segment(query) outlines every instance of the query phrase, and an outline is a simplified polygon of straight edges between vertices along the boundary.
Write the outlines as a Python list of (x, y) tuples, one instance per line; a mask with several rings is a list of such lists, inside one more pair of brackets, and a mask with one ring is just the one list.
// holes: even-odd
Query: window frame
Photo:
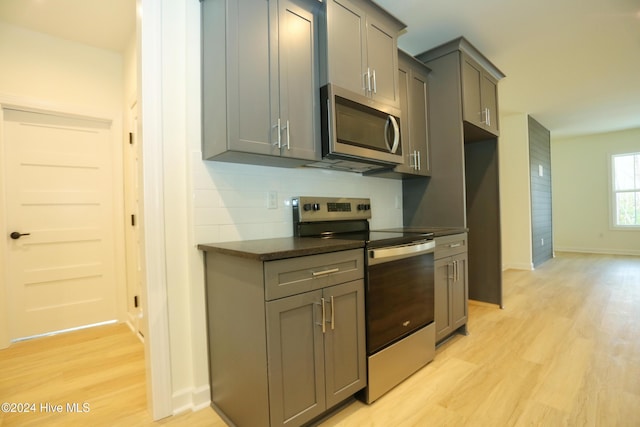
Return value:
[(615, 185), (615, 166), (614, 162), (616, 157), (631, 156), (640, 156), (640, 151), (635, 151), (631, 152), (622, 152), (609, 154), (609, 201), (610, 207), (609, 211), (610, 223), (610, 227), (612, 230), (631, 231), (640, 231), (640, 224), (628, 225), (621, 225), (617, 223), (617, 194), (627, 192), (640, 193), (640, 187), (629, 190), (616, 190)]

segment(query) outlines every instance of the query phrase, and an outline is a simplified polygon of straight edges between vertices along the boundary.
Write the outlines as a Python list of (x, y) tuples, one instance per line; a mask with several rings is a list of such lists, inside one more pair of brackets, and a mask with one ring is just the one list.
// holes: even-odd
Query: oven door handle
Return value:
[(435, 241), (432, 240), (420, 243), (396, 246), (385, 248), (372, 249), (368, 250), (369, 265), (373, 265), (381, 263), (420, 255), (434, 252), (435, 246)]

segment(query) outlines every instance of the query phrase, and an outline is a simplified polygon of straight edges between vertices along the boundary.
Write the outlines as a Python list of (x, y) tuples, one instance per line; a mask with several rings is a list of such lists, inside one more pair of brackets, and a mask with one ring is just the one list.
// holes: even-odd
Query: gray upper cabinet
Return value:
[(497, 79), (492, 76), (477, 62), (472, 59), (466, 54), (462, 54), (462, 90), (463, 112), (463, 119), (468, 122), (477, 126), (489, 132), (494, 135), (499, 135), (497, 93)]
[(319, 159), (318, 58), (316, 17), (318, 13), (318, 2), (310, 0), (203, 0), (202, 5), (202, 67), (203, 159), (285, 166), (294, 166)]
[(404, 156), (404, 164), (397, 166), (396, 171), (406, 174), (420, 176), (429, 176), (431, 172), (430, 167), (429, 144), (429, 111), (428, 88), (428, 75), (430, 70), (423, 64), (403, 51), (399, 51), (400, 104), (402, 113), (401, 124), (402, 145)]
[(399, 106), (398, 58), (397, 49), (397, 40), (399, 31), (405, 28), (404, 24), (370, 1), (362, 0), (327, 0), (325, 20), (321, 29), (322, 58), (325, 62), (321, 70), (321, 84), (332, 83), (354, 92), (359, 93), (390, 105)]

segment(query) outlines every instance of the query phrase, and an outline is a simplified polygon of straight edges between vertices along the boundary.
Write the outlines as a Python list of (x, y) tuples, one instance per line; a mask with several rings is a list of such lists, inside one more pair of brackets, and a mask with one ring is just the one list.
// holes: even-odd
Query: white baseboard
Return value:
[(509, 264), (504, 264), (502, 270), (505, 271), (511, 269), (522, 270), (526, 270), (531, 271), (529, 270), (534, 270), (534, 268), (532, 263), (513, 263)]
[(640, 256), (640, 250), (634, 250), (628, 249), (624, 250), (601, 248), (591, 248), (569, 247), (563, 247), (555, 246), (554, 249), (555, 252), (566, 252), (587, 253), (596, 254), (617, 255)]
[(173, 402), (173, 416), (188, 411), (197, 411), (206, 408), (211, 404), (210, 395), (210, 388), (208, 384), (203, 386), (191, 388), (187, 388), (174, 393), (172, 398)]

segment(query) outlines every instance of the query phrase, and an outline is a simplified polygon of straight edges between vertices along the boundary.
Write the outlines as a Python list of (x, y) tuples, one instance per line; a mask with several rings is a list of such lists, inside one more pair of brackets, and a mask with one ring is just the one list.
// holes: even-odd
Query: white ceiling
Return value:
[(39, 32), (109, 50), (122, 51), (135, 30), (136, 20), (136, 0), (0, 0), (0, 20)]
[[(557, 136), (603, 132), (640, 127), (640, 0), (376, 0), (379, 4), (408, 25), (407, 31), (400, 37), (399, 46), (411, 54), (417, 54), (463, 35), (508, 76), (499, 85), (501, 113), (529, 113)], [(135, 0), (0, 0), (0, 19), (33, 30), (111, 50), (122, 50), (135, 27)]]
[(399, 40), (399, 47), (414, 55), (463, 35), (508, 76), (499, 83), (499, 97), (501, 113), (528, 113), (552, 132), (552, 136), (564, 136), (612, 131), (630, 128), (640, 128), (640, 0), (377, 0), (379, 4), (407, 24), (407, 31)]

